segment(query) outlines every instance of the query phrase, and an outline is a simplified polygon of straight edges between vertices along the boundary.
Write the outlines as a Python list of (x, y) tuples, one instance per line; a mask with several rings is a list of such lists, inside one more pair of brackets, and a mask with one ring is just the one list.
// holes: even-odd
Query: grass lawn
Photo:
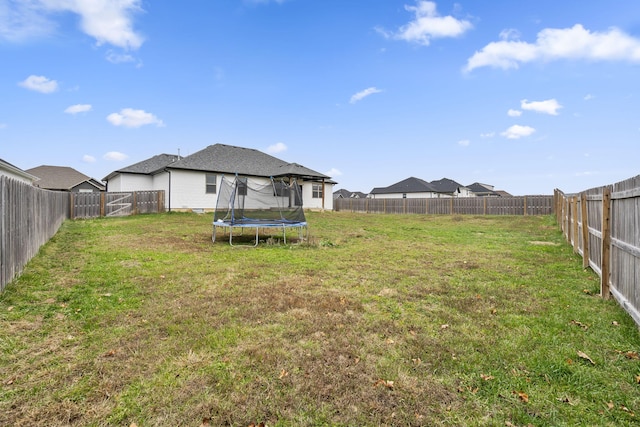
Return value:
[(246, 426), (263, 422), (269, 426), (449, 426), (472, 425), (519, 426), (622, 426), (640, 423), (640, 338), (637, 327), (615, 302), (599, 299), (599, 278), (581, 267), (581, 260), (564, 241), (552, 217), (505, 217), (366, 215), (343, 213), (307, 213), (311, 237), (307, 243), (292, 245), (261, 244), (256, 248), (229, 245), (223, 237), (211, 243), (211, 215), (173, 213), (67, 222), (0, 297), (0, 425), (157, 426)]

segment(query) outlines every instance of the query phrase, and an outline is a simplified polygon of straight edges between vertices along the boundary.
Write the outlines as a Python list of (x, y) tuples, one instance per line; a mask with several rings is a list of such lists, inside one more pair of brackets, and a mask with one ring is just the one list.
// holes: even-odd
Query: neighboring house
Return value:
[(436, 190), (440, 197), (474, 197), (476, 196), (468, 187), (464, 186), (457, 182), (453, 180), (447, 178), (443, 178), (436, 181), (429, 182)]
[(40, 188), (57, 191), (78, 192), (98, 192), (105, 191), (105, 185), (95, 179), (85, 175), (70, 167), (56, 166), (50, 166), (44, 165), (25, 171), (39, 178), (35, 185)]
[(0, 176), (7, 176), (10, 178), (23, 182), (27, 183), (32, 184), (39, 178), (7, 162), (0, 158)]
[(368, 196), (372, 198), (431, 198), (454, 197), (474, 197), (475, 195), (466, 187), (452, 180), (445, 178), (437, 181), (429, 182), (415, 177), (411, 177), (387, 187), (375, 187)]
[(502, 197), (498, 192), (494, 191), (494, 186), (477, 182), (467, 186), (468, 189), (473, 192), (476, 196), (481, 197)]
[(215, 209), (217, 200), (217, 192), (223, 176), (234, 176), (260, 178), (267, 182), (270, 177), (295, 178), (302, 189), (303, 208), (308, 209), (333, 209), (333, 200), (330, 196), (336, 183), (328, 176), (314, 171), (296, 163), (289, 163), (254, 149), (233, 146), (222, 144), (215, 144), (186, 157), (181, 157), (177, 155), (161, 154), (111, 173), (103, 179), (107, 184), (107, 192), (151, 190), (165, 190), (165, 207), (169, 210)]
[(365, 198), (368, 196), (364, 193), (360, 192), (352, 192), (345, 189), (342, 189), (338, 190), (333, 193), (333, 197), (334, 199), (343, 198)]

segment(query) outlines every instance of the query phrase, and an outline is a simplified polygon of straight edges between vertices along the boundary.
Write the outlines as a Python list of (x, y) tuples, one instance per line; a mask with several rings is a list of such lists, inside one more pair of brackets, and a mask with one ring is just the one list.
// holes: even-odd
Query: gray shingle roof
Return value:
[(436, 181), (431, 181), (431, 185), (435, 188), (437, 193), (454, 193), (460, 187), (465, 187), (453, 180), (447, 178), (443, 178)]
[(413, 177), (411, 177), (404, 180), (394, 184), (388, 187), (380, 187), (374, 188), (371, 192), (371, 194), (405, 193), (430, 192), (437, 192), (437, 191), (432, 184), (421, 179)]
[(499, 194), (494, 191), (493, 191), (481, 184), (477, 182), (467, 186), (471, 191), (477, 195), (494, 195), (498, 196)]
[(53, 166), (43, 165), (38, 167), (26, 170), (26, 172), (39, 178), (35, 185), (41, 188), (53, 190), (57, 190), (70, 191), (75, 187), (85, 182), (89, 183), (93, 186), (100, 190), (106, 189), (103, 184), (92, 178), (81, 173), (73, 168), (60, 166)]
[(106, 181), (113, 177), (117, 173), (146, 174), (144, 175), (154, 174), (163, 170), (169, 165), (179, 160), (181, 158), (177, 155), (167, 154), (160, 154), (146, 160), (134, 164), (113, 172), (103, 179)]
[(330, 177), (295, 163), (289, 163), (254, 149), (220, 144), (215, 144), (181, 159), (174, 155), (162, 154), (119, 170), (109, 175), (105, 180), (110, 178), (117, 173), (128, 173), (151, 174), (167, 169), (174, 169), (189, 170), (227, 174), (235, 174), (249, 176), (285, 176), (292, 175), (309, 178), (326, 179)]

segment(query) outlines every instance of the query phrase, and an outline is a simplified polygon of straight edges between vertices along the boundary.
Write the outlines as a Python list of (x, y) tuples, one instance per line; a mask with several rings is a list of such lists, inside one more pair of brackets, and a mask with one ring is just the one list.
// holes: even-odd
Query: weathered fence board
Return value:
[(23, 268), (27, 263), (38, 251), (41, 246), (45, 243), (56, 233), (60, 226), (69, 216), (69, 193), (47, 191), (5, 176), (0, 176), (0, 291), (4, 290), (5, 286), (21, 273)]
[(554, 196), (543, 196), (497, 197), (437, 198), (384, 198), (380, 199), (366, 198), (359, 199), (351, 198), (341, 198), (334, 200), (334, 210), (367, 213), (404, 214), (449, 214), (472, 215), (550, 215), (554, 209)]
[[(17, 277), (30, 259), (37, 254), (39, 248), (53, 236), (65, 220), (71, 218), (90, 218), (104, 216), (108, 214), (131, 214), (164, 212), (164, 191), (126, 192), (127, 201), (123, 202), (123, 193), (79, 193), (59, 192), (44, 190), (6, 176), (0, 176), (0, 293), (4, 290), (5, 286)], [(112, 199), (120, 202), (112, 202), (112, 206), (108, 207), (107, 202)]]
[[(606, 298), (611, 293), (619, 303), (633, 318), (640, 326), (640, 175), (612, 185), (589, 189), (578, 195), (566, 195), (557, 189), (555, 194), (557, 207), (563, 211), (557, 215), (558, 221), (567, 240), (575, 243), (577, 250), (584, 258), (583, 265), (591, 267), (601, 278), (601, 295)], [(578, 208), (572, 208), (569, 200), (577, 200)]]

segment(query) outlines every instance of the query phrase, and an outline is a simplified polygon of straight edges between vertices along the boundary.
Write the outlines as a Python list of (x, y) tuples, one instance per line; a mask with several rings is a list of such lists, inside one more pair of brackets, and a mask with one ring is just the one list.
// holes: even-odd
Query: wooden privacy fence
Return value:
[(583, 257), (583, 266), (592, 268), (600, 277), (601, 297), (608, 298), (612, 294), (618, 302), (640, 326), (640, 175), (611, 185), (589, 189), (578, 194), (566, 194), (556, 189), (554, 193), (557, 219), (565, 237), (573, 246), (575, 251)]
[(334, 210), (351, 212), (397, 214), (459, 214), (482, 215), (549, 215), (553, 213), (554, 205), (554, 196), (548, 195), (535, 195), (533, 196), (501, 197), (474, 197), (460, 198), (456, 197), (444, 198), (382, 198), (378, 199), (368, 198), (339, 198), (334, 200)]
[(5, 286), (18, 276), (29, 260), (36, 255), (40, 247), (54, 235), (65, 220), (71, 218), (82, 218), (164, 212), (164, 191), (146, 191), (122, 193), (74, 193), (43, 190), (30, 184), (0, 175), (0, 293), (4, 290)]
[(44, 190), (6, 176), (0, 176), (0, 292), (4, 290), (5, 286), (21, 273), (22, 269), (31, 258), (36, 255), (40, 247), (45, 243), (56, 233), (60, 226), (69, 216), (69, 193)]
[(158, 190), (154, 191), (119, 192), (85, 193), (71, 193), (71, 218), (90, 218), (110, 216), (123, 216), (135, 214), (154, 213), (159, 213), (164, 212), (165, 208), (164, 190)]

